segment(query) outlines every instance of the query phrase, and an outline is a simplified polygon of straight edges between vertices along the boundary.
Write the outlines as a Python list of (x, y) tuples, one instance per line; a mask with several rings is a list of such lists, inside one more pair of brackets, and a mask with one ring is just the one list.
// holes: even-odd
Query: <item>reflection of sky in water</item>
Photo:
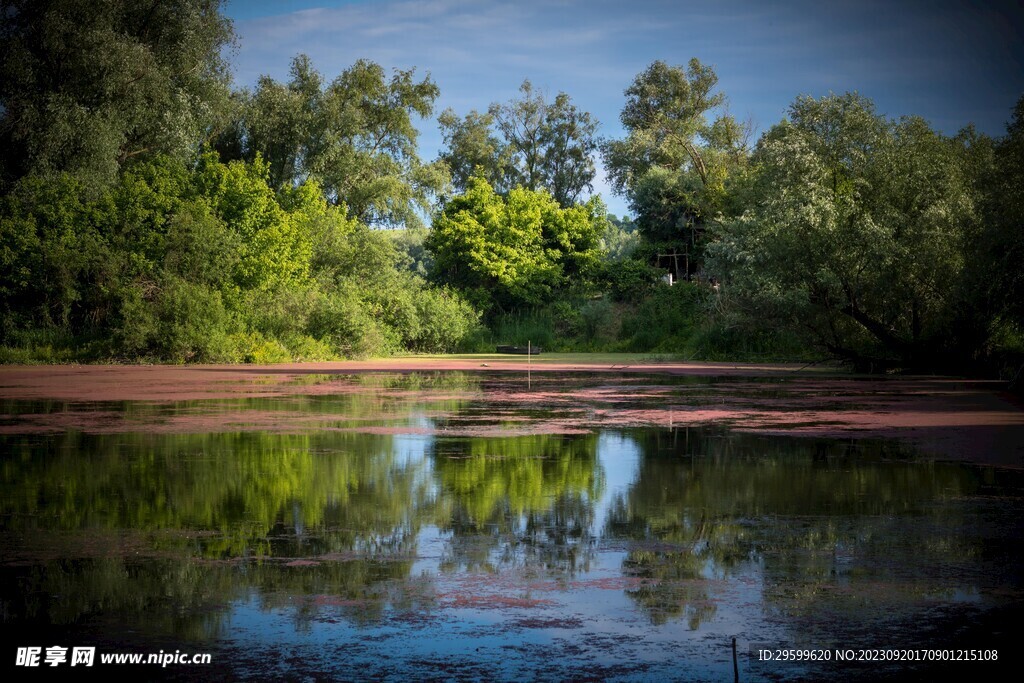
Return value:
[(598, 442), (598, 456), (600, 465), (604, 471), (606, 484), (604, 493), (595, 508), (594, 532), (598, 534), (605, 528), (608, 504), (615, 496), (624, 494), (628, 488), (636, 479), (640, 453), (636, 443), (631, 439), (619, 433), (613, 432), (602, 432)]

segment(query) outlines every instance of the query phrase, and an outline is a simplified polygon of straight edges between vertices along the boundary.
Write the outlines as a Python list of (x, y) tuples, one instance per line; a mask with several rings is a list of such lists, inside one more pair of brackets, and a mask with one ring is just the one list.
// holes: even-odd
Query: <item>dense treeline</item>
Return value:
[[(304, 56), (295, 57), (286, 83), (263, 76), (252, 89), (232, 89), (224, 56), (234, 37), (218, 0), (176, 0), (160, 3), (1, 0), (4, 20), (0, 33), (0, 360), (101, 359), (195, 361), (269, 361), (346, 357), (412, 351), (489, 350), (497, 343), (536, 343), (555, 350), (665, 351), (707, 358), (842, 358), (868, 370), (893, 368), (1015, 371), (1024, 350), (1021, 202), (1024, 160), (1024, 99), (1018, 102), (1005, 137), (993, 140), (968, 127), (950, 138), (916, 117), (889, 120), (858, 94), (796, 98), (787, 118), (751, 144), (751, 126), (730, 117), (713, 69), (694, 58), (684, 67), (654, 61), (625, 91), (622, 139), (600, 139), (597, 122), (564, 92), (551, 99), (525, 80), (516, 98), (464, 114), (448, 109), (437, 116), (445, 146), (434, 161), (419, 158), (418, 126), (429, 125), (440, 90), (429, 77), (360, 60), (329, 80)], [(633, 218), (612, 217), (592, 191), (598, 154), (616, 191), (628, 200)]]
[(174, 0), (144, 9), (134, 2), (3, 2), (0, 162), (0, 339), (6, 360), (125, 359), (270, 362), (384, 354), (400, 350), (453, 351), (478, 329), (479, 314), (458, 293), (407, 271), (404, 257), (387, 235), (369, 228), (376, 223), (410, 222), (448, 180), (444, 166), (419, 163), (413, 117), (430, 115), (438, 87), (426, 79), (417, 82), (412, 72), (397, 72), (389, 80), (380, 65), (359, 61), (326, 87), (305, 58), (295, 59), (290, 84), (261, 79), (255, 90), (231, 92), (222, 56), (233, 35), (215, 0)]

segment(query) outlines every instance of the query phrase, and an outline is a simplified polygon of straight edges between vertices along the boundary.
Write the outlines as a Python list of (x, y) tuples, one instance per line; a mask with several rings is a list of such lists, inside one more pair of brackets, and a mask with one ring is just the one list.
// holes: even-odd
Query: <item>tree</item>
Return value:
[(962, 354), (970, 332), (956, 329), (967, 245), (976, 234), (976, 212), (964, 141), (940, 136), (918, 117), (891, 121), (876, 113), (871, 101), (854, 94), (820, 98), (799, 97), (790, 109), (790, 119), (774, 127), (760, 142), (754, 159), (758, 169), (750, 208), (738, 219), (724, 222), (716, 231), (718, 239), (709, 246), (709, 269), (725, 281), (726, 300), (755, 318), (804, 331), (812, 341), (833, 354), (879, 368), (891, 363), (932, 368)]
[(322, 135), (317, 120), (323, 107), (322, 96), (323, 78), (314, 70), (308, 56), (300, 55), (293, 60), (290, 81), (286, 84), (278, 83), (268, 76), (261, 76), (253, 93), (241, 92), (239, 134), (244, 134), (244, 156), (251, 161), (259, 154), (268, 165), (270, 185), (276, 189), (288, 187), (307, 178), (309, 174), (308, 162), (317, 152), (317, 142)]
[(637, 246), (638, 236), (635, 223), (629, 218), (624, 216), (621, 220), (614, 215), (608, 212), (602, 236), (602, 249), (606, 255), (606, 259), (610, 261), (621, 261), (630, 257)]
[(300, 226), (281, 206), (268, 182), (269, 176), (267, 165), (259, 158), (252, 164), (236, 161), (225, 164), (219, 163), (211, 153), (201, 158), (196, 181), (217, 215), (238, 237), (239, 247), (238, 260), (232, 273), (235, 285), (240, 289), (270, 290), (299, 284), (308, 276), (312, 249), (310, 236)]
[(440, 122), (446, 147), (440, 157), (451, 168), (455, 190), (466, 191), (470, 176), (479, 174), (495, 189), (504, 194), (516, 186), (534, 191), (546, 189), (563, 208), (579, 204), (585, 191), (591, 190), (595, 171), (593, 155), (597, 148), (596, 133), (598, 124), (589, 113), (580, 111), (566, 93), (559, 93), (551, 104), (526, 79), (520, 87), (521, 97), (503, 104), (493, 103), (485, 115), (473, 111), (461, 120), (450, 108), (442, 115)]
[(995, 317), (1011, 321), (1024, 332), (1024, 259), (1024, 96), (1017, 101), (1006, 135), (995, 146), (992, 169), (985, 177), (986, 200), (984, 206), (985, 229), (982, 238), (982, 253), (979, 259), (983, 290), (987, 293)]
[(471, 300), (483, 307), (492, 304), (500, 308), (549, 302), (555, 292), (575, 282), (586, 282), (595, 275), (600, 259), (598, 224), (604, 221), (603, 206), (595, 203), (562, 209), (546, 191), (532, 191), (518, 186), (502, 199), (483, 178), (473, 177), (465, 193), (452, 199), (435, 219), (426, 247), (434, 254), (433, 279), (466, 291)]
[(735, 185), (744, 178), (747, 164), (747, 140), (750, 129), (722, 111), (710, 123), (707, 116), (725, 107), (724, 94), (713, 92), (718, 79), (712, 68), (692, 59), (686, 68), (657, 61), (636, 77), (625, 93), (627, 98), (620, 119), (628, 134), (625, 139), (607, 141), (601, 149), (614, 191), (629, 198), (640, 231), (648, 243), (651, 262), (669, 268), (678, 277), (685, 277), (697, 271), (703, 251), (703, 239), (707, 221), (721, 214), (737, 211), (736, 203), (729, 200)]
[(325, 92), (324, 114), (319, 132), (322, 136), (308, 163), (311, 173), (322, 182), (325, 190), (339, 203), (344, 203), (352, 214), (366, 223), (419, 225), (416, 209), (426, 212), (431, 208), (430, 196), (447, 185), (447, 175), (439, 166), (422, 164), (416, 152), (417, 131), (412, 123), (412, 116), (429, 117), (440, 89), (429, 77), (414, 82), (414, 70), (396, 70), (388, 81), (383, 68), (372, 62), (359, 60), (332, 82)]
[(85, 0), (2, 0), (0, 30), (0, 183), (6, 185), (31, 173), (73, 172), (93, 188), (111, 183), (124, 163), (165, 153), (182, 158), (195, 152), (201, 142), (212, 133), (227, 103), (229, 75), (223, 52), (232, 39), (231, 23), (219, 13), (221, 0), (172, 0), (146, 3), (114, 0), (98, 3)]
[(439, 118), (444, 147), (439, 157), (449, 168), (453, 188), (458, 192), (465, 192), (472, 176), (481, 176), (496, 191), (503, 194), (512, 188), (508, 184), (511, 179), (511, 148), (508, 143), (498, 138), (493, 130), (494, 118), (489, 112), (481, 114), (474, 110), (461, 119), (448, 107)]
[(367, 224), (420, 226), (419, 214), (430, 210), (432, 196), (447, 186), (448, 176), (443, 164), (423, 164), (415, 149), (418, 135), (412, 117), (429, 118), (440, 89), (429, 77), (416, 81), (415, 70), (395, 70), (389, 80), (381, 65), (361, 59), (327, 85), (304, 54), (293, 60), (290, 82), (283, 85), (264, 75), (253, 93), (243, 95), (236, 139), (221, 140), (221, 146), (228, 151), (239, 147), (244, 158), (252, 162), (259, 154), (269, 163), (271, 184), (278, 189), (314, 179), (332, 203), (346, 206), (350, 215)]
[(696, 59), (691, 59), (687, 70), (680, 66), (670, 66), (660, 60), (654, 62), (638, 76), (625, 92), (627, 99), (620, 118), (629, 136), (624, 140), (608, 142), (603, 149), (615, 189), (620, 192), (628, 191), (650, 168), (658, 166), (678, 170), (687, 168), (695, 172), (706, 185), (708, 181), (709, 172), (698, 137), (708, 135), (706, 113), (724, 104), (724, 94), (711, 92), (717, 83), (717, 76), (711, 67), (703, 65)]

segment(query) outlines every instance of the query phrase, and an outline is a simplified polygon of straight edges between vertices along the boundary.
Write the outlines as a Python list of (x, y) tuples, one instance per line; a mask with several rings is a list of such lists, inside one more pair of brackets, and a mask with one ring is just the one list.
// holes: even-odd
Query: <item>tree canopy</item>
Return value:
[[(636, 77), (628, 89), (620, 120), (627, 132), (626, 139), (606, 141), (601, 150), (614, 191), (628, 197), (639, 229), (649, 243), (649, 261), (659, 263), (658, 253), (672, 255), (670, 262), (662, 263), (680, 277), (686, 277), (698, 270), (703, 250), (704, 232), (707, 222), (721, 214), (734, 212), (732, 185), (744, 179), (747, 166), (749, 126), (739, 123), (724, 110), (725, 95), (715, 91), (718, 79), (713, 69), (693, 58), (685, 68), (656, 61)], [(679, 265), (679, 254), (685, 257), (685, 268)]]
[(0, 182), (4, 186), (31, 173), (71, 172), (93, 187), (111, 183), (124, 163), (163, 154), (185, 158), (216, 130), (226, 110), (229, 76), (223, 49), (234, 39), (230, 23), (220, 12), (221, 0), (169, 0), (165, 2), (93, 2), (86, 0), (2, 0), (0, 30)]
[(977, 217), (963, 140), (946, 138), (917, 117), (890, 121), (876, 112), (872, 103), (857, 94), (798, 98), (791, 107), (789, 120), (774, 127), (760, 142), (754, 160), (758, 170), (749, 207), (740, 218), (722, 223), (710, 248), (712, 270), (727, 283), (727, 291), (753, 314), (804, 330), (816, 344), (837, 355), (867, 361), (929, 364), (954, 350), (964, 335), (953, 327), (960, 307), (967, 249), (976, 232)]
[(270, 184), (278, 189), (314, 179), (332, 203), (346, 206), (351, 216), (367, 224), (419, 226), (421, 214), (430, 212), (432, 196), (445, 188), (449, 177), (443, 164), (423, 164), (418, 155), (414, 117), (429, 118), (440, 89), (428, 76), (417, 81), (414, 70), (395, 70), (389, 78), (381, 65), (361, 59), (327, 85), (304, 54), (293, 60), (290, 82), (281, 84), (267, 76), (261, 77), (254, 91), (239, 94), (237, 124), (219, 142), (219, 149), (228, 156), (233, 152), (252, 162), (259, 155), (270, 162)]
[(579, 110), (566, 93), (559, 93), (551, 103), (527, 79), (520, 87), (521, 96), (506, 103), (493, 103), (485, 115), (473, 110), (461, 120), (451, 108), (443, 113), (440, 120), (445, 146), (440, 158), (451, 168), (453, 184), (457, 191), (465, 191), (472, 176), (479, 174), (497, 191), (505, 193), (517, 186), (530, 190), (546, 189), (563, 208), (578, 204), (586, 191), (591, 190), (596, 171), (593, 156), (597, 149), (596, 131), (599, 124), (588, 113)]
[(434, 221), (426, 246), (434, 255), (434, 279), (468, 292), (473, 300), (486, 308), (492, 303), (500, 307), (546, 303), (554, 293), (574, 283), (584, 283), (594, 276), (600, 257), (599, 247), (604, 217), (603, 207), (596, 202), (564, 209), (545, 191), (534, 191), (519, 187), (512, 189), (504, 199), (481, 177), (470, 178), (467, 192), (450, 200)]

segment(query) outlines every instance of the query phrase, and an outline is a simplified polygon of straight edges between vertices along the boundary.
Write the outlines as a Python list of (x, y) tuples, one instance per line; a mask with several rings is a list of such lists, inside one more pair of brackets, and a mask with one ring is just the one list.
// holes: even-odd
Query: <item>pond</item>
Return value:
[[(692, 411), (786, 400), (786, 386), (771, 379), (602, 374), (421, 372), (289, 376), (271, 395), (159, 401), (4, 400), (0, 452), (0, 602), (8, 667), (20, 647), (91, 647), (102, 653), (209, 653), (210, 664), (136, 665), (143, 678), (201, 679), (474, 680), (734, 680), (929, 678), (941, 666), (984, 677), (1009, 660), (1024, 608), (1024, 470), (932, 458), (907, 440), (749, 431), (723, 420), (687, 420)], [(895, 649), (921, 661), (835, 661), (843, 653)], [(828, 661), (762, 661), (761, 651), (827, 653)], [(922, 658), (922, 650), (948, 651), (984, 661), (937, 664)], [(642, 415), (670, 408), (674, 417), (645, 422)]]

